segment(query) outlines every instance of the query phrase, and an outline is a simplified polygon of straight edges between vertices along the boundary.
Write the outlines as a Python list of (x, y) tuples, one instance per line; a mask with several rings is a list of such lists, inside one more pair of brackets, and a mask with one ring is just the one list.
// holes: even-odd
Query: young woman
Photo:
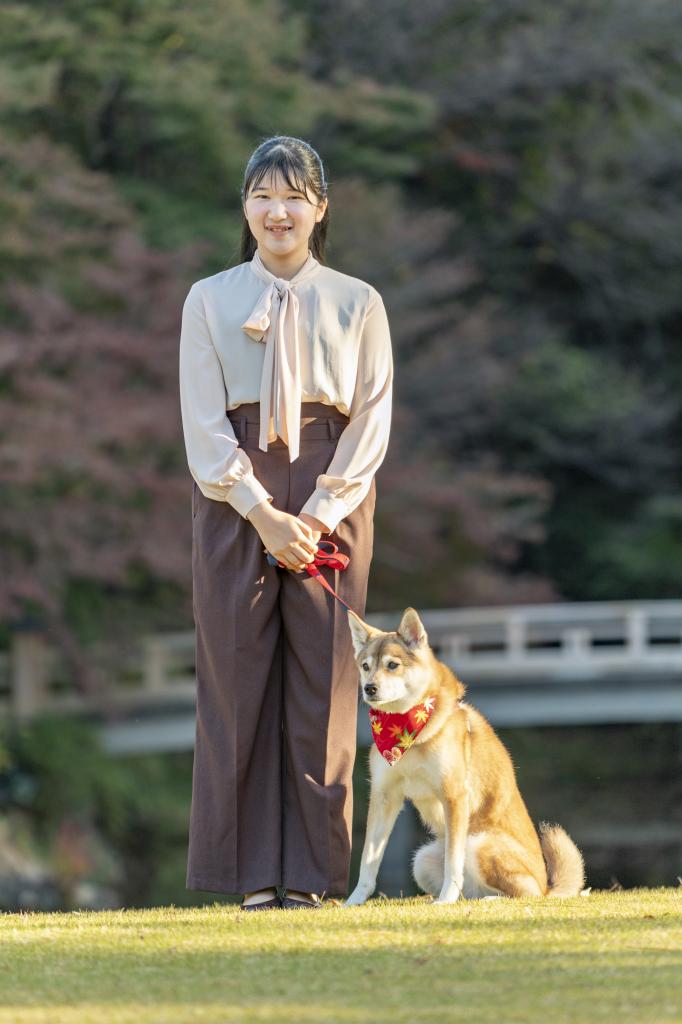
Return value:
[[(352, 829), (352, 774), (356, 748), (358, 681), (346, 608), (303, 568), (313, 560), (323, 534), (351, 559), (345, 570), (320, 567), (332, 588), (362, 617), (374, 537), (375, 475), (387, 451), (392, 409), (393, 362), (388, 322), (381, 296), (370, 284), (325, 266), (324, 252), (328, 218), (327, 184), (319, 154), (303, 140), (278, 135), (263, 142), (250, 157), (243, 180), (242, 263), (192, 284), (183, 307), (179, 365), (183, 431), (193, 487), (193, 585), (196, 632), (197, 717), (186, 885), (189, 889), (243, 894), (242, 908), (320, 907), (321, 897), (347, 895)], [(286, 567), (268, 563), (268, 552)]]

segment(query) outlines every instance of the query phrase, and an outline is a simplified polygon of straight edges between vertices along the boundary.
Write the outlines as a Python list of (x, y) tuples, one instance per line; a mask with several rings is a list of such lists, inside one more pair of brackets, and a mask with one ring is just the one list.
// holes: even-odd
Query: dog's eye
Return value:
[(361, 667), (365, 671), (369, 671), (369, 666), (367, 662), (364, 662)]
[(399, 664), (398, 662), (391, 660), (386, 666), (390, 669), (398, 668)]

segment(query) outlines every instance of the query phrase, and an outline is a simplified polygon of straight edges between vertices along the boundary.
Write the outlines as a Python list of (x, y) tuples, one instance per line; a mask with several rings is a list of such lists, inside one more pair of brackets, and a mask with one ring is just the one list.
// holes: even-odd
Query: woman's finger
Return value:
[(296, 551), (293, 557), (297, 558), (297, 563), (306, 562), (310, 562), (312, 561), (317, 550), (317, 548), (310, 550), (302, 545), (296, 545)]

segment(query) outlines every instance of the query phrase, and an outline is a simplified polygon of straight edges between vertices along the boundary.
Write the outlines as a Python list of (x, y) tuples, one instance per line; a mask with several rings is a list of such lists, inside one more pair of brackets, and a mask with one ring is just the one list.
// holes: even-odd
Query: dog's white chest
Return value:
[(404, 796), (412, 800), (422, 800), (434, 798), (438, 795), (432, 774), (425, 765), (418, 763), (413, 763), (411, 767), (407, 765), (400, 764), (402, 779), (401, 780)]

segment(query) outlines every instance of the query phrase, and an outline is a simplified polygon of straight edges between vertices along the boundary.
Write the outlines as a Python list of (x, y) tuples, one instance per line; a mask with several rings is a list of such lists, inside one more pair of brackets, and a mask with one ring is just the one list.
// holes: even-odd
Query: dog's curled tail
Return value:
[(547, 896), (566, 897), (578, 895), (585, 886), (585, 877), (583, 857), (579, 849), (561, 826), (542, 822), (539, 827), (541, 847), (546, 864), (548, 877), (548, 887)]

